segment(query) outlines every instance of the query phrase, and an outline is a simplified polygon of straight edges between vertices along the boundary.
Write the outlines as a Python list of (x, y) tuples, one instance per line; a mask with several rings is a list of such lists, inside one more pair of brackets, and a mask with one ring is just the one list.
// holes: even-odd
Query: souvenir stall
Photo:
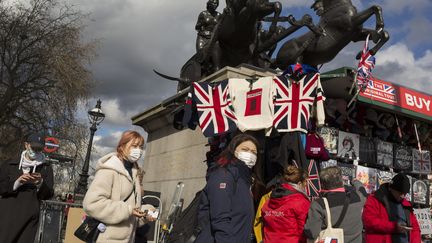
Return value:
[(430, 151), (432, 147), (432, 117), (431, 104), (432, 96), (372, 77), (364, 91), (359, 93), (356, 101), (352, 106), (346, 107), (351, 98), (346, 91), (351, 86), (355, 71), (349, 68), (341, 68), (321, 75), (322, 83), (327, 98), (325, 103), (326, 117), (326, 126), (319, 128), (319, 134), (323, 139), (326, 148), (330, 155), (330, 160), (321, 163), (320, 168), (336, 165), (343, 169), (344, 179), (347, 185), (354, 176), (363, 183), (368, 193), (374, 192), (381, 184), (389, 181), (396, 173), (403, 172), (410, 176), (411, 184), (411, 191), (405, 198), (414, 204), (415, 212), (421, 226), (422, 235), (427, 235), (432, 233), (430, 217), (430, 184), (429, 175), (431, 174)]
[(236, 133), (245, 132), (254, 135), (261, 143), (259, 164), (255, 167), (255, 176), (263, 182), (268, 188), (276, 182), (282, 168), (291, 165), (302, 167), (309, 172), (308, 195), (316, 198), (320, 189), (318, 173), (321, 168), (334, 165), (341, 167), (347, 184), (355, 177), (363, 183), (368, 193), (372, 193), (383, 183), (388, 182), (397, 172), (404, 172), (410, 175), (412, 182), (412, 192), (406, 197), (418, 208), (429, 207), (429, 186), (428, 175), (431, 171), (430, 158), (432, 113), (430, 109), (431, 96), (374, 78), (370, 80), (367, 87), (348, 108), (348, 103), (354, 98), (349, 92), (355, 73), (352, 68), (343, 68), (321, 74), (315, 69), (306, 65), (293, 65), (284, 74), (254, 79), (243, 79), (233, 78), (219, 82), (211, 82), (193, 83), (184, 109), (174, 122), (177, 127), (200, 128), (204, 136), (208, 138), (210, 149), (207, 153), (207, 161), (209, 168), (217, 156)]

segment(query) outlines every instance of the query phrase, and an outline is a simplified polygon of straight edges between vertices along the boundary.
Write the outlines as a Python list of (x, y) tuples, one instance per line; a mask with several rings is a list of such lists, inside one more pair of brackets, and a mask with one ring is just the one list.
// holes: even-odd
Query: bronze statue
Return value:
[(218, 12), (216, 10), (219, 4), (219, 0), (208, 0), (207, 5), (207, 10), (203, 11), (199, 14), (197, 22), (195, 28), (198, 33), (197, 32), (196, 47), (196, 51), (199, 52), (210, 40), (213, 30), (216, 25), (221, 14)]
[[(196, 28), (198, 30), (213, 31), (210, 35), (208, 31), (202, 34), (199, 32), (197, 40), (197, 53), (186, 62), (181, 69), (180, 78), (172, 77), (155, 72), (159, 75), (167, 79), (179, 81), (178, 91), (182, 90), (188, 86), (190, 82), (196, 81), (226, 66), (234, 67), (243, 63), (255, 65), (262, 68), (270, 67), (285, 70), (290, 64), (301, 63), (316, 66), (329, 62), (347, 45), (352, 41), (364, 41), (369, 33), (372, 41), (376, 44), (370, 51), (373, 55), (389, 40), (389, 34), (384, 29), (384, 24), (381, 7), (375, 5), (361, 12), (357, 11), (350, 0), (315, 0), (312, 7), (320, 17), (319, 25), (315, 26), (312, 21), (312, 17), (306, 14), (298, 21), (292, 16), (280, 17), (282, 7), (281, 3), (267, 0), (227, 0), (227, 6), (219, 17), (216, 13), (218, 0), (209, 0), (207, 8), (213, 19), (200, 21), (201, 13)], [(310, 31), (296, 38), (291, 39), (284, 43), (277, 54), (275, 59), (271, 59), (276, 44), (304, 26), (308, 27)], [(374, 14), (376, 18), (376, 29), (369, 29), (363, 28), (363, 24)], [(262, 20), (271, 22), (270, 29), (266, 31), (259, 27)], [(292, 25), (287, 28), (277, 27), (278, 22), (288, 22)], [(264, 17), (271, 14), (275, 15), (272, 17)], [(202, 23), (208, 23), (205, 28)]]
[[(309, 64), (315, 66), (329, 62), (347, 45), (352, 41), (355, 42), (365, 40), (368, 34), (371, 34), (371, 39), (376, 45), (370, 50), (373, 55), (389, 40), (389, 34), (384, 29), (384, 24), (381, 6), (375, 5), (359, 13), (350, 0), (316, 0), (312, 7), (320, 17), (318, 28), (322, 30), (324, 34), (317, 35), (311, 31), (297, 38), (291, 39), (283, 44), (277, 55), (275, 65), (281, 69), (286, 69), (290, 64), (299, 63)], [(369, 29), (363, 28), (363, 23), (367, 21), (373, 14), (376, 18), (376, 25), (375, 29)]]

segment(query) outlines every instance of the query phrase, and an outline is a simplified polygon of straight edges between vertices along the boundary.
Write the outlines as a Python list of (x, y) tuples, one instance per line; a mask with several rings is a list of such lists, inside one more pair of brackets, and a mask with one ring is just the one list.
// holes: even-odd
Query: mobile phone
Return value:
[(152, 210), (149, 214), (151, 217), (156, 219), (157, 217), (158, 219), (159, 211), (157, 210), (153, 211)]
[(404, 226), (401, 227), (407, 230), (412, 230), (412, 227)]

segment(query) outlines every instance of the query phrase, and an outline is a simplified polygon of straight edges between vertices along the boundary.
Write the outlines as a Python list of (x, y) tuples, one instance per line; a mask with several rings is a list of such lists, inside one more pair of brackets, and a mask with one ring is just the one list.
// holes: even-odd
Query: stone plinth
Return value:
[[(195, 194), (205, 186), (205, 175), (207, 167), (204, 162), (206, 153), (209, 149), (205, 145), (208, 141), (202, 134), (199, 128), (195, 130), (185, 129), (181, 131), (174, 129), (172, 125), (173, 117), (172, 112), (178, 107), (183, 104), (188, 90), (183, 90), (177, 94), (148, 109), (142, 113), (132, 117), (133, 124), (143, 127), (148, 134), (147, 144), (144, 162), (144, 170), (146, 171), (143, 182), (145, 190), (157, 191), (161, 192), (163, 207), (163, 219), (169, 209), (178, 182), (183, 182), (185, 186), (183, 191), (182, 198), (184, 198), (184, 207), (188, 206)], [(238, 68), (226, 67), (200, 81), (208, 81), (215, 82), (231, 78), (252, 78), (273, 75), (275, 73), (245, 65)]]

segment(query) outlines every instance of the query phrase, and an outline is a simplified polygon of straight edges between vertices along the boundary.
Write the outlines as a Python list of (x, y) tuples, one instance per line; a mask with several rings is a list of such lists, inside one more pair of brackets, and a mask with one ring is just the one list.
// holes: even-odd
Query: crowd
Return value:
[[(360, 181), (352, 180), (352, 186), (344, 186), (340, 167), (329, 167), (320, 171), (321, 190), (320, 197), (311, 201), (305, 192), (309, 175), (302, 169), (291, 165), (286, 167), (278, 180), (255, 208), (251, 187), (255, 183), (252, 170), (258, 159), (259, 143), (255, 138), (246, 134), (239, 134), (233, 138), (227, 147), (220, 155), (216, 164), (209, 168), (207, 175), (207, 183), (201, 194), (198, 212), (198, 228), (194, 242), (201, 243), (248, 243), (253, 241), (269, 243), (292, 242), (403, 242), (415, 243), (421, 242), (419, 225), (414, 215), (412, 205), (404, 198), (410, 189), (410, 182), (407, 176), (401, 173), (394, 176), (391, 182), (382, 184), (376, 192), (368, 196)], [(151, 213), (156, 210), (150, 205), (141, 205), (142, 185), (142, 172), (136, 163), (143, 155), (144, 139), (137, 131), (125, 131), (117, 145), (117, 151), (102, 157), (97, 163), (95, 176), (83, 200), (83, 208), (87, 215), (98, 222), (97, 233), (89, 242), (140, 242), (135, 236), (136, 229), (150, 221), (156, 220)], [(3, 164), (0, 171), (0, 207), (3, 211), (0, 215), (0, 243), (25, 243), (34, 241), (38, 224), (40, 200), (50, 199), (53, 195), (53, 172), (42, 152), (45, 143), (43, 135), (35, 134), (29, 137), (19, 158)]]
[[(251, 242), (255, 238), (256, 242), (272, 243), (319, 242), (380, 242), (397, 243), (402, 242), (417, 243), (421, 242), (420, 229), (411, 204), (404, 198), (410, 188), (410, 182), (408, 177), (401, 173), (393, 177), (391, 182), (383, 184), (374, 194), (368, 196), (365, 189), (359, 181), (353, 179), (352, 186), (344, 186), (340, 167), (329, 167), (320, 171), (321, 188), (320, 197), (311, 201), (306, 194), (306, 190), (308, 175), (303, 169), (292, 166), (285, 168), (278, 182), (271, 191), (263, 196), (255, 212), (251, 189), (252, 179), (251, 169), (255, 164), (257, 160), (258, 143), (254, 137), (244, 134), (240, 134), (233, 138), (229, 145), (219, 158), (217, 165), (210, 168), (207, 177), (207, 183), (203, 191), (199, 208), (199, 229), (195, 243), (199, 243), (218, 242), (216, 243)], [(253, 226), (254, 235), (250, 235)]]

